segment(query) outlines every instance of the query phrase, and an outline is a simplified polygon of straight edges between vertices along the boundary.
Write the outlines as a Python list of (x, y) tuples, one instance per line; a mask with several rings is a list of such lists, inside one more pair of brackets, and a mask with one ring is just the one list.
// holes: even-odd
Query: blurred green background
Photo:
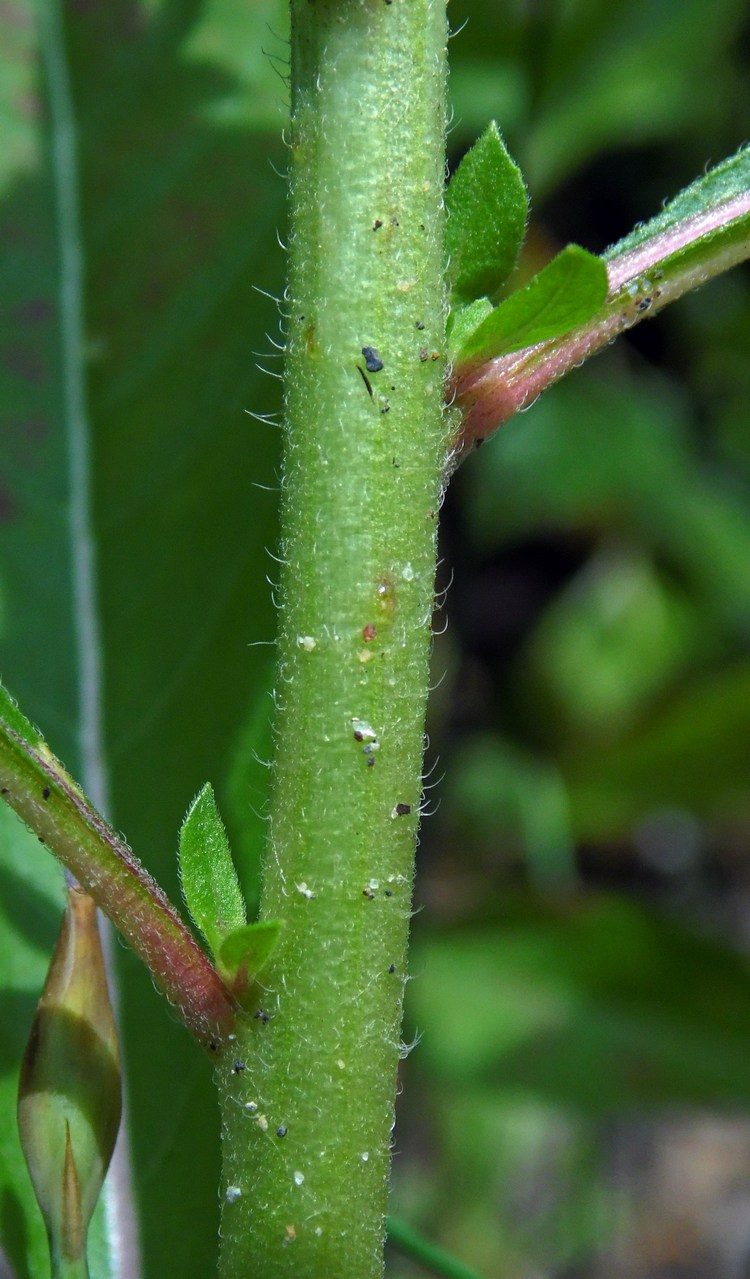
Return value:
[[(440, 588), (450, 588), (437, 620), (427, 765), (438, 811), (423, 825), (405, 1039), (420, 1045), (403, 1063), (393, 1209), (494, 1279), (734, 1279), (750, 1276), (750, 606), (750, 273), (743, 267), (639, 327), (504, 428), (455, 476), (443, 510)], [(72, 769), (81, 771), (79, 634), (72, 599), (76, 545), (70, 538), (69, 377), (85, 386), (91, 457), (110, 816), (176, 900), (175, 833), (188, 802), (208, 777), (218, 789), (249, 897), (255, 896), (265, 793), (270, 711), (273, 565), (279, 433), (244, 414), (279, 409), (278, 384), (255, 366), (278, 369), (279, 313), (270, 298), (283, 290), (284, 188), (287, 49), (284, 0), (75, 0), (55, 23), (56, 5), (5, 0), (0, 21), (0, 674)], [(598, 252), (749, 136), (750, 17), (740, 0), (451, 0), (451, 165), (494, 116), (529, 183), (533, 208), (524, 270), (572, 240)], [(116, 944), (143, 1274), (204, 1277), (214, 1267), (218, 1128), (207, 1070), (130, 955)], [(61, 877), (42, 849), (0, 813), (0, 1239), (19, 1279), (43, 1272), (45, 1247), (12, 1128), (14, 1077), (60, 913)], [(86, 271), (84, 348), (63, 361), (59, 277), (67, 255), (60, 195), (74, 193)], [(65, 143), (65, 83), (78, 129), (78, 156)], [(102, 1226), (93, 1279), (114, 1273)], [(392, 1279), (424, 1273), (392, 1253)]]

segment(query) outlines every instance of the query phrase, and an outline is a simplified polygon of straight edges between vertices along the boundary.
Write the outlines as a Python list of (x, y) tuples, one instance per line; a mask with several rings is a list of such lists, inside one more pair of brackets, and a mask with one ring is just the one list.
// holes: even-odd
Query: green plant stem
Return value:
[(461, 424), (451, 459), (451, 469), (466, 449), (476, 446), (517, 413), (530, 406), (551, 385), (645, 318), (652, 318), (666, 306), (750, 257), (750, 191), (745, 191), (661, 230), (657, 217), (653, 234), (635, 233), (605, 253), (610, 292), (602, 306), (588, 322), (560, 338), (544, 342), (486, 362), (478, 368), (455, 368), (448, 390), (449, 399), (462, 411)]
[(189, 1028), (204, 1045), (218, 1049), (218, 1042), (231, 1031), (235, 1017), (233, 1002), (212, 965), (166, 897), (122, 839), (102, 819), (0, 685), (0, 795), (63, 864), (103, 910), (151, 971), (155, 982)]
[(443, 282), (442, 190), (444, 169), (446, 0), (292, 0), (291, 217), (286, 384), (287, 428), (283, 496), (281, 603), (274, 786), (260, 916), (285, 920), (282, 938), (263, 974), (262, 1016), (239, 1028), (234, 1051), (218, 1069), (224, 1121), (224, 1193), (221, 1266), (224, 1279), (250, 1275), (367, 1279), (382, 1273), (387, 1183), (421, 778), (440, 482), (450, 431), (443, 400), (446, 305)]
[(462, 1263), (441, 1247), (433, 1243), (400, 1219), (391, 1217), (388, 1221), (388, 1239), (390, 1244), (399, 1251), (421, 1263), (431, 1273), (444, 1279), (482, 1279), (478, 1272)]

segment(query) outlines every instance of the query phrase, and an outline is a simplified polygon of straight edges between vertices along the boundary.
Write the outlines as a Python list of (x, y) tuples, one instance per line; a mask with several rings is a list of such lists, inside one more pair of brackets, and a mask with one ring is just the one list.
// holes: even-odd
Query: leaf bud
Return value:
[(121, 1089), (119, 1053), (93, 899), (79, 888), (69, 888), (67, 905), (60, 932), (32, 1027), (20, 1074), (18, 1119), (21, 1143), (48, 1234), (53, 1276), (86, 1276), (86, 1232), (113, 1152), (121, 1115)]

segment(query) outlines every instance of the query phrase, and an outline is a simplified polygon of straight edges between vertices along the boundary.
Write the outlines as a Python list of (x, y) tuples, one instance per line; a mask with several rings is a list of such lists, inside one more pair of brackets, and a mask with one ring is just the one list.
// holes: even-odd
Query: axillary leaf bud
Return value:
[(33, 1024), (20, 1075), (18, 1119), (22, 1148), (48, 1233), (53, 1279), (86, 1279), (86, 1239), (88, 1227), (113, 1152), (121, 1115), (121, 1089), (119, 1052), (113, 1013), (109, 998), (94, 901), (80, 889), (70, 887), (62, 925)]

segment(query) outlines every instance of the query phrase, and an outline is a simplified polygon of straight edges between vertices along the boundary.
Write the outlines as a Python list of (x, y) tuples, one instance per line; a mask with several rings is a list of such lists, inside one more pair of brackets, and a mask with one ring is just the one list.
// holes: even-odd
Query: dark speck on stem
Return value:
[(365, 346), (360, 350), (365, 360), (366, 367), (368, 372), (373, 373), (381, 371), (384, 366), (382, 361), (376, 348), (369, 346)]
[(361, 366), (357, 364), (356, 366), (362, 378), (370, 398), (373, 398), (373, 391), (372, 386), (367, 376)]

